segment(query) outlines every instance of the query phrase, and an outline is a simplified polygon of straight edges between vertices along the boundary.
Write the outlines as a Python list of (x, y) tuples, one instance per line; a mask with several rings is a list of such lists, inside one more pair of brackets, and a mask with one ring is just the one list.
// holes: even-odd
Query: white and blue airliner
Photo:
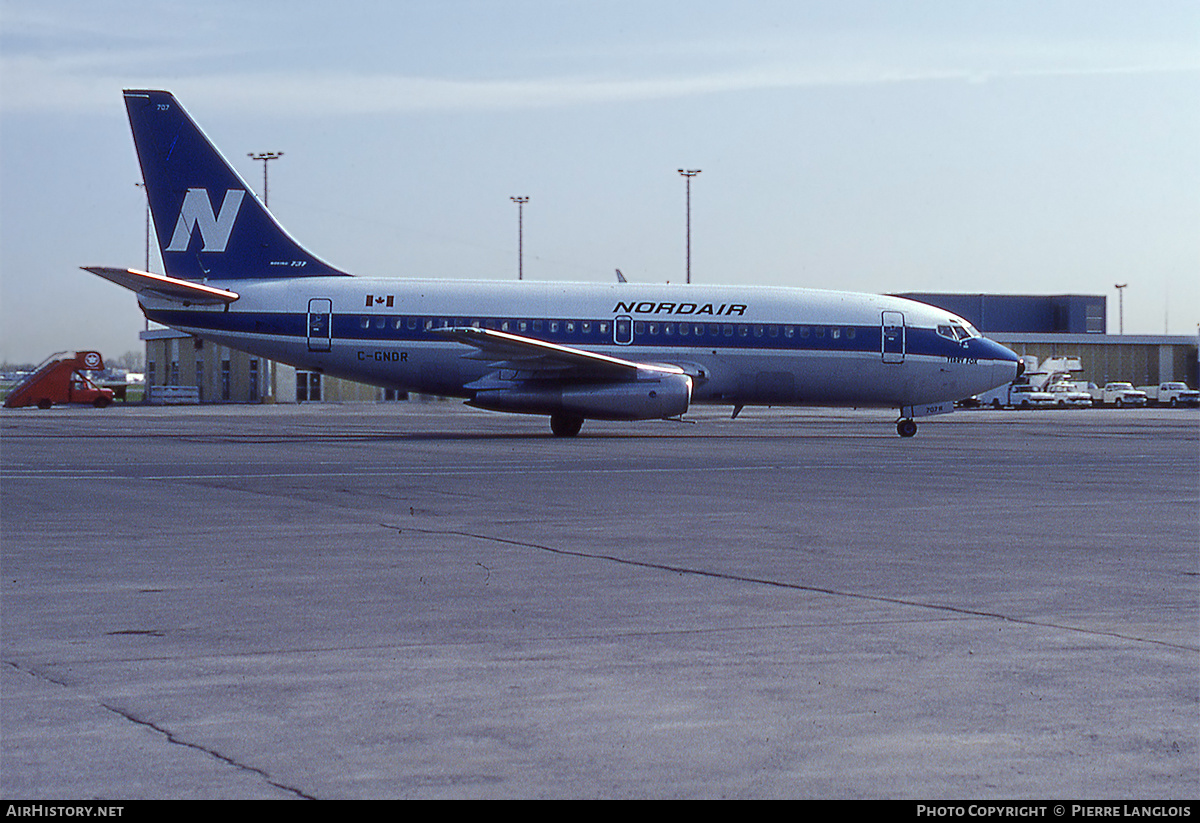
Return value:
[(404, 391), (463, 398), (477, 408), (548, 416), (554, 435), (576, 436), (585, 419), (633, 421), (681, 417), (693, 404), (725, 404), (738, 413), (745, 405), (882, 407), (898, 409), (897, 433), (908, 438), (916, 432), (914, 418), (951, 411), (954, 402), (1014, 380), (1022, 364), (1014, 352), (984, 337), (960, 317), (938, 308), (893, 296), (775, 287), (474, 281), (353, 277), (309, 253), (283, 229), (168, 91), (127, 90), (124, 97), (166, 274), (108, 267), (86, 269), (134, 291), (147, 318), (186, 333), (307, 370)]

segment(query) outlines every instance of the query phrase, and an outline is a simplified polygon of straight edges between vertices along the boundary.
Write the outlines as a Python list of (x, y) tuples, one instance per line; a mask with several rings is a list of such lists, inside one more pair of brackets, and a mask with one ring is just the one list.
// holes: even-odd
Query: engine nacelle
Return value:
[(681, 374), (657, 374), (652, 377), (630, 381), (580, 384), (564, 383), (549, 383), (544, 387), (527, 385), (521, 388), (480, 390), (468, 404), (480, 408), (497, 411), (540, 414), (570, 414), (591, 419), (614, 420), (648, 420), (678, 416), (686, 412), (690, 404), (692, 388), (691, 377)]

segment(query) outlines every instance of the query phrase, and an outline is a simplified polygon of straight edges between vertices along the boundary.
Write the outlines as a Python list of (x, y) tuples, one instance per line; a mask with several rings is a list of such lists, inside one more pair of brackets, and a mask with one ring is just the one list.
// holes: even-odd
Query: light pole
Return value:
[(523, 205), (530, 201), (528, 196), (514, 196), (509, 199), (518, 205), (518, 279), (523, 280)]
[(690, 270), (690, 260), (691, 256), (690, 249), (690, 189), (691, 179), (702, 171), (698, 169), (690, 170), (678, 169), (678, 173), (686, 178), (686, 281), (689, 285), (691, 281)]
[(1119, 303), (1119, 334), (1123, 335), (1123, 290), (1127, 287), (1128, 283), (1124, 284), (1115, 284), (1115, 287), (1118, 291)]
[(248, 157), (254, 160), (263, 162), (263, 174), (264, 178), (263, 191), (263, 206), (269, 208), (268, 189), (268, 165), (269, 161), (277, 159), (283, 156), (283, 152), (261, 152), (259, 153), (248, 153)]

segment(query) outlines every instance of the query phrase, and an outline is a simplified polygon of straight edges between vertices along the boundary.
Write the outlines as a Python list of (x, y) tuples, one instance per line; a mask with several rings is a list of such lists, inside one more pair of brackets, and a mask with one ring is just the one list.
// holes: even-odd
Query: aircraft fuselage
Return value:
[(208, 286), (236, 288), (241, 297), (230, 306), (189, 306), (141, 295), (148, 318), (204, 338), (306, 369), (406, 391), (470, 398), (476, 393), (471, 385), (497, 371), (490, 358), (472, 359), (463, 344), (436, 333), (445, 328), (485, 328), (634, 361), (677, 365), (693, 378), (692, 402), (738, 405), (817, 404), (894, 407), (961, 399), (1011, 380), (1016, 374), (1016, 357), (1002, 346), (976, 335), (958, 339), (944, 330), (963, 321), (942, 310), (898, 297), (789, 288), (670, 285), (411, 280), (353, 277), (313, 277), (254, 281), (207, 281)]

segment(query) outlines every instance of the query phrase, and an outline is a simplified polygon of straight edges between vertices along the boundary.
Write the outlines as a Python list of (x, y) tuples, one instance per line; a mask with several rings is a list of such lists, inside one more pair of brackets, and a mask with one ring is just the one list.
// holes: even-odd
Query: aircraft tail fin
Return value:
[(347, 274), (318, 259), (294, 240), (276, 221), (169, 91), (125, 90), (124, 98), (166, 272), (170, 277), (187, 280), (283, 278)]

